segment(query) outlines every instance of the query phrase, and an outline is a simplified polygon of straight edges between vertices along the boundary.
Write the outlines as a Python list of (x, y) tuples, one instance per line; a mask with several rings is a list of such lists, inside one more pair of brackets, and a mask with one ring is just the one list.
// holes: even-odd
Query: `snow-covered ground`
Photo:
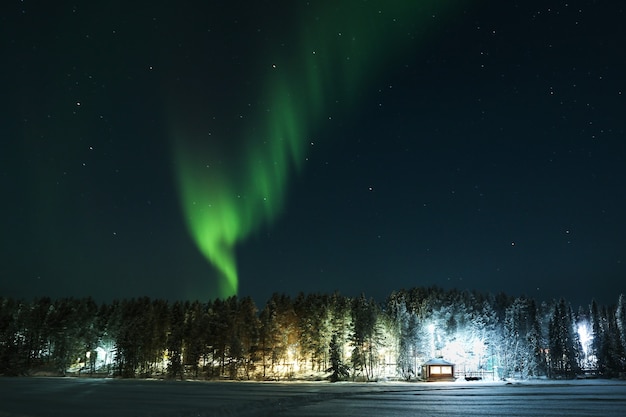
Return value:
[(319, 416), (463, 416), (583, 416), (624, 417), (626, 410), (626, 382), (601, 380), (520, 382), (507, 384), (503, 382), (405, 383), (388, 382), (380, 383), (270, 383), (167, 381), (57, 378), (0, 378), (0, 417), (87, 416), (141, 417), (146, 416), (179, 417), (204, 416), (281, 416), (286, 417)]

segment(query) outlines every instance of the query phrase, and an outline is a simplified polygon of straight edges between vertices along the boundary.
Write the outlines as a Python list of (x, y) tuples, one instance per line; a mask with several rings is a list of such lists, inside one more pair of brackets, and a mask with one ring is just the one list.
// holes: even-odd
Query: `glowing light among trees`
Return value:
[(577, 332), (582, 349), (583, 356), (581, 360), (581, 369), (585, 370), (594, 369), (597, 365), (597, 358), (593, 351), (593, 344), (594, 338), (592, 329), (590, 324), (587, 320), (583, 320), (578, 324), (577, 328)]
[[(565, 300), (537, 307), (532, 300), (523, 297), (505, 300), (507, 304), (490, 306), (488, 301), (477, 301), (466, 293), (430, 290), (414, 294), (393, 294), (383, 306), (371, 299), (313, 294), (294, 299), (275, 293), (259, 314), (251, 298), (234, 297), (205, 303), (169, 303), (145, 298), (128, 300), (99, 308), (89, 299), (37, 300), (31, 305), (0, 299), (0, 317), (5, 325), (0, 331), (0, 374), (7, 375), (55, 369), (60, 373), (94, 373), (126, 377), (167, 375), (172, 378), (288, 379), (306, 377), (371, 381), (380, 378), (424, 379), (424, 364), (454, 366), (455, 378), (496, 380), (503, 379), (526, 379), (547, 376), (551, 378), (571, 378), (583, 375), (617, 376), (625, 371), (622, 359), (626, 344), (622, 343), (623, 307), (612, 310), (592, 304), (588, 312), (581, 308), (575, 315)], [(443, 368), (433, 368), (433, 373), (445, 373)]]
[(579, 324), (577, 330), (584, 353), (587, 354), (589, 353), (590, 343), (593, 339), (593, 337), (590, 332), (588, 326), (585, 322), (585, 324)]

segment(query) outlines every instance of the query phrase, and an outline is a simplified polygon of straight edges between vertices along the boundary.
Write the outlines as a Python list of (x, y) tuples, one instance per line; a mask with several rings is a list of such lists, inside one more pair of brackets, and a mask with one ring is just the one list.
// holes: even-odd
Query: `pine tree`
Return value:
[(371, 380), (374, 375), (374, 367), (376, 364), (376, 353), (378, 345), (377, 318), (379, 314), (377, 306), (373, 300), (367, 300), (363, 294), (359, 297), (354, 299), (352, 303), (352, 331), (350, 336), (350, 340), (353, 347), (351, 359), (355, 376), (362, 372), (367, 380)]
[(19, 335), (20, 329), (19, 320), (20, 302), (13, 299), (0, 297), (0, 375), (4, 375), (15, 376), (25, 374), (27, 370), (25, 361), (22, 355), (22, 350)]
[(184, 375), (183, 359), (182, 356), (184, 323), (185, 317), (185, 308), (181, 302), (175, 302), (171, 308), (170, 319), (170, 329), (167, 340), (168, 360), (167, 370), (169, 378), (178, 378), (183, 379)]
[(528, 345), (527, 353), (525, 361), (528, 365), (527, 368), (529, 377), (537, 377), (546, 374), (546, 366), (542, 351), (543, 339), (541, 328), (541, 324), (539, 320), (537, 307), (534, 300), (531, 299), (528, 308), (528, 320), (530, 328), (528, 330), (526, 337)]
[(325, 372), (332, 372), (328, 379), (332, 382), (336, 382), (345, 379), (349, 377), (349, 368), (343, 364), (342, 359), (341, 351), (341, 347), (338, 341), (338, 336), (334, 332), (331, 338), (329, 349), (330, 367)]
[(330, 319), (330, 313), (328, 296), (317, 294), (304, 295), (303, 293), (299, 294), (294, 303), (294, 310), (298, 319), (298, 336), (300, 351), (301, 362), (305, 364), (309, 362), (309, 369), (313, 371), (324, 371), (328, 366), (328, 359), (329, 345), (331, 336)]
[(619, 333), (622, 349), (626, 351), (626, 297), (622, 292), (618, 299), (618, 304), (616, 310), (616, 325)]
[(415, 314), (410, 313), (407, 309), (406, 301), (403, 294), (394, 293), (387, 300), (386, 312), (393, 327), (393, 331), (396, 336), (396, 367), (397, 371), (405, 380), (409, 380), (416, 375), (413, 362), (414, 351), (416, 347), (416, 336), (417, 326)]
[(233, 344), (237, 344), (237, 356), (233, 355), (237, 365), (237, 372), (241, 368), (246, 379), (250, 379), (258, 353), (259, 335), (260, 322), (257, 315), (257, 310), (251, 297), (244, 297), (239, 303), (234, 323)]
[(602, 318), (603, 327), (602, 332), (603, 335), (600, 356), (602, 359), (599, 370), (605, 377), (613, 377), (618, 376), (620, 372), (626, 371), (626, 353), (621, 343), (615, 314), (614, 310), (603, 307), (600, 314)]
[(597, 370), (599, 374), (605, 373), (606, 359), (603, 353), (604, 351), (605, 338), (603, 320), (600, 314), (600, 309), (595, 299), (591, 301), (590, 310), (590, 315), (592, 331), (592, 339), (590, 356), (595, 357), (597, 365)]
[(194, 378), (198, 377), (200, 369), (200, 362), (202, 358), (206, 356), (208, 328), (208, 316), (205, 305), (195, 300), (191, 305), (187, 312), (185, 319), (184, 346), (185, 352), (185, 364), (191, 368)]
[(555, 307), (553, 317), (550, 322), (549, 342), (550, 344), (550, 369), (552, 377), (574, 377), (579, 370), (578, 366), (580, 353), (580, 348), (577, 337), (574, 330), (571, 308), (562, 298)]
[(25, 322), (24, 330), (25, 364), (27, 368), (32, 369), (42, 365), (49, 359), (49, 333), (46, 324), (46, 319), (52, 305), (52, 301), (48, 296), (35, 300), (31, 303)]

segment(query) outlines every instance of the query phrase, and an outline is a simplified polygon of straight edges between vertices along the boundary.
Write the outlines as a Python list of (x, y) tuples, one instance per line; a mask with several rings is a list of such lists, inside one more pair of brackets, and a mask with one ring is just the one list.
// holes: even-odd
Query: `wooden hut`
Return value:
[(430, 382), (439, 381), (455, 381), (454, 371), (455, 365), (441, 358), (436, 358), (430, 360), (422, 365), (422, 372), (421, 376), (423, 380)]

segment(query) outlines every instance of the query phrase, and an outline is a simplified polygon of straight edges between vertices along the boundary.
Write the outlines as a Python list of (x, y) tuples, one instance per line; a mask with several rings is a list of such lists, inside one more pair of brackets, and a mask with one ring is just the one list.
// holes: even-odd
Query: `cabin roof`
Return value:
[(441, 358), (434, 358), (432, 359), (423, 364), (426, 366), (435, 365), (442, 365), (453, 366), (454, 364), (445, 360)]

